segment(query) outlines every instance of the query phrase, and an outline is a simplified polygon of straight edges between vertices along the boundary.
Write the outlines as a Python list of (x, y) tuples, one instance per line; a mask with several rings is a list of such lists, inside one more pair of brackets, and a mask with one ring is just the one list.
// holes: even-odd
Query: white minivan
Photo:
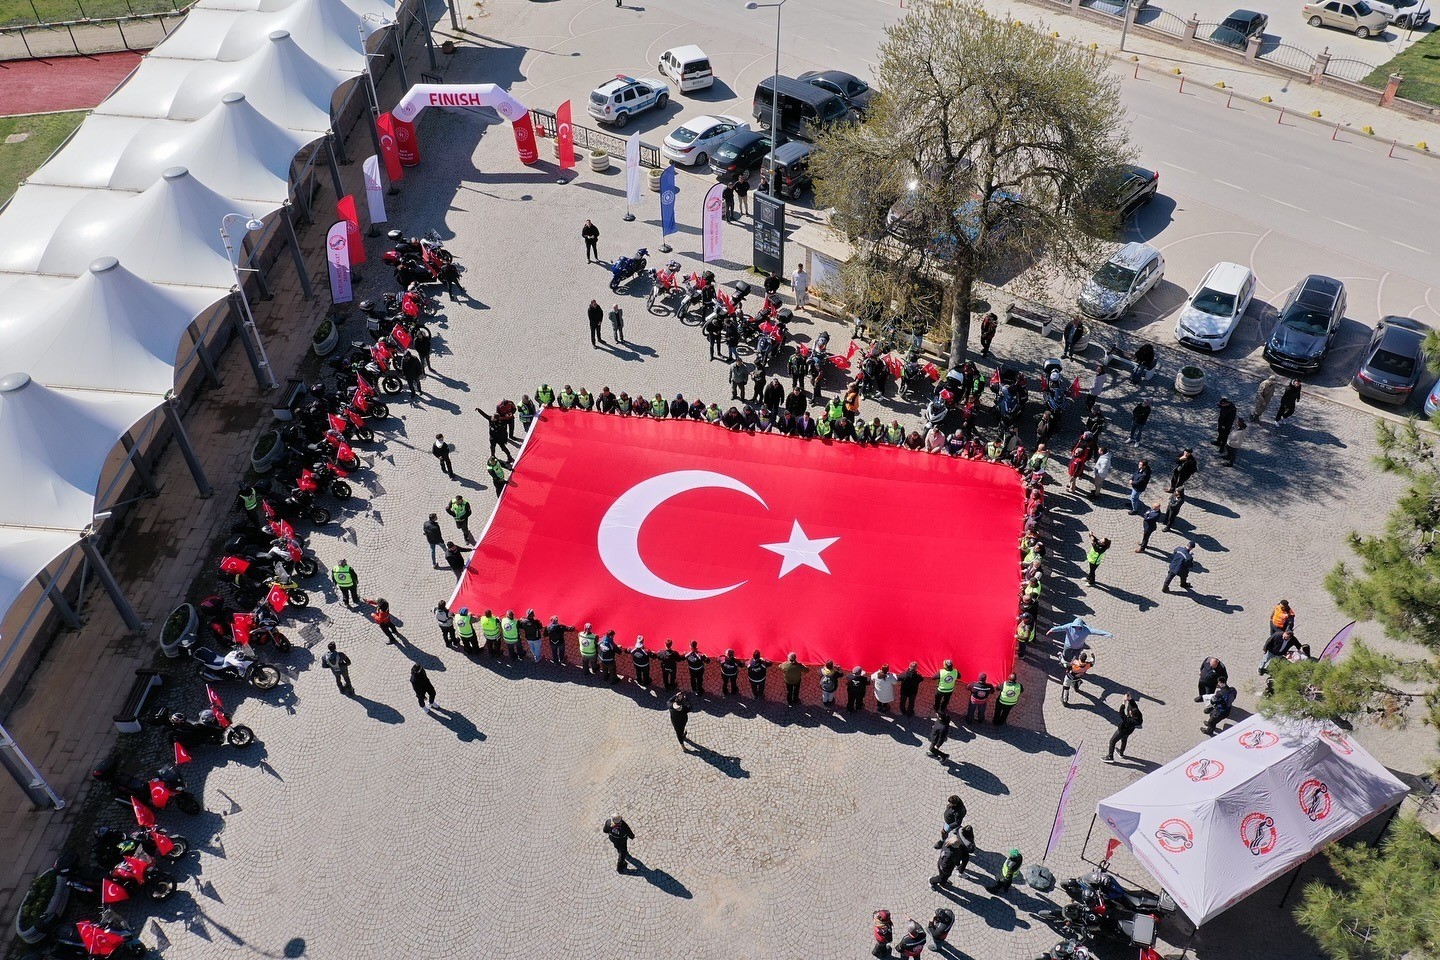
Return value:
[(709, 88), (713, 85), (714, 77), (708, 56), (697, 45), (687, 45), (667, 50), (661, 57), (658, 64), (660, 72), (672, 82), (681, 93)]

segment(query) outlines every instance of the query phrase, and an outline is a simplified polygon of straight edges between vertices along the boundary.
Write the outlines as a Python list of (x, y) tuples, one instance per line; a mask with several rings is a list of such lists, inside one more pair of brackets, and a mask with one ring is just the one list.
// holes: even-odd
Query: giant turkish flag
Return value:
[(1009, 467), (892, 448), (734, 432), (704, 422), (659, 420), (550, 409), (538, 418), (451, 604), (452, 609), (536, 610), (538, 616), (615, 632), (625, 647), (641, 634), (653, 651), (668, 637), (683, 651), (693, 639), (712, 657), (733, 646), (739, 656), (758, 648), (766, 659), (779, 660), (793, 650), (803, 662), (902, 669), (913, 659), (930, 673), (949, 657), (968, 679), (983, 671), (998, 679), (1011, 671), (1019, 581), (1016, 546), (1024, 513), (1019, 475)]

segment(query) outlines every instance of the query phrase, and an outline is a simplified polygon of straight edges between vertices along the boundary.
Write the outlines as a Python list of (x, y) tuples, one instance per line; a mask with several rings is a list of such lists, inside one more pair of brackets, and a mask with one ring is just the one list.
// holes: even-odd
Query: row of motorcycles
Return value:
[(1059, 886), (1071, 901), (1056, 907), (1034, 912), (1031, 916), (1055, 927), (1064, 939), (1041, 955), (1037, 960), (1087, 960), (1094, 955), (1085, 944), (1100, 937), (1123, 943), (1152, 947), (1156, 938), (1156, 926), (1163, 917), (1174, 911), (1176, 905), (1168, 895), (1126, 888), (1109, 870), (1107, 861), (1103, 861), (1085, 876), (1068, 879)]
[(258, 741), (252, 728), (232, 720), (217, 688), (228, 682), (267, 691), (281, 683), (281, 668), (260, 658), (262, 646), (283, 657), (293, 648), (281, 625), (287, 609), (308, 607), (311, 595), (301, 584), (323, 572), (299, 527), (328, 525), (334, 508), (354, 497), (351, 476), (364, 465), (354, 445), (374, 442), (377, 423), (390, 417), (382, 398), (403, 386), (398, 363), (417, 338), (430, 336), (425, 321), (439, 305), (419, 291), (420, 284), (441, 281), (454, 262), (436, 236), (407, 239), (392, 231), (396, 247), (385, 258), (394, 265), (402, 290), (361, 305), (370, 339), (340, 356), (332, 381), (309, 384), (291, 406), (291, 419), (279, 427), (283, 449), (265, 477), (242, 489), (236, 499), (242, 516), (225, 537), (217, 564), (219, 588), (193, 604), (198, 626), (181, 645), (204, 681), (207, 706), (195, 714), (160, 709), (143, 718), (148, 725), (166, 731), (175, 759), (149, 772), (128, 771), (109, 761), (92, 770), (92, 777), (133, 820), (133, 827), (101, 826), (93, 833), (93, 868), (66, 854), (52, 867), (61, 901), (72, 892), (99, 896), (100, 908), (95, 918), (51, 925), (41, 932), (54, 955), (81, 957), (142, 957), (149, 950), (116, 907), (128, 900), (165, 900), (178, 888), (176, 866), (191, 850), (190, 840), (156, 822), (172, 812), (195, 817), (204, 807), (179, 769), (200, 749), (245, 750)]
[(415, 285), (452, 282), (458, 280), (459, 270), (451, 253), (446, 249), (437, 231), (431, 230), (423, 237), (406, 237), (401, 230), (390, 230), (387, 237), (393, 247), (382, 255), (382, 261), (393, 268), (396, 282), (403, 290)]

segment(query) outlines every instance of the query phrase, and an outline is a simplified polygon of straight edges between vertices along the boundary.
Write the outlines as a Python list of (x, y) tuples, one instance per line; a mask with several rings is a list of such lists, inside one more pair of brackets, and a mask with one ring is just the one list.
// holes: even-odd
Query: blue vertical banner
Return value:
[(678, 191), (676, 184), (676, 170), (672, 163), (660, 175), (660, 199), (662, 238), (676, 232), (675, 215), (675, 202)]

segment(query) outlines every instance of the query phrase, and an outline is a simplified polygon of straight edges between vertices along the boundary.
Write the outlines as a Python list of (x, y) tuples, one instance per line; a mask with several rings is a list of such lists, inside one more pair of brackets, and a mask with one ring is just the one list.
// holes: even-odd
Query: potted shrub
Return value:
[(594, 172), (605, 172), (609, 170), (610, 166), (610, 156), (606, 151), (598, 149), (590, 151), (590, 163), (591, 167)]
[(274, 463), (284, 448), (283, 440), (277, 428), (273, 429), (261, 435), (254, 447), (252, 453), (252, 467), (258, 473), (265, 473), (272, 469)]
[(198, 627), (198, 613), (194, 605), (187, 602), (174, 609), (163, 625), (160, 641), (162, 652), (168, 657), (173, 658), (179, 656), (184, 646), (195, 637)]
[(327, 356), (337, 347), (339, 335), (338, 327), (331, 318), (327, 318), (322, 321), (312, 338), (312, 348), (315, 354), (321, 357)]
[(17, 934), (22, 941), (28, 944), (38, 943), (47, 937), (64, 912), (68, 903), (69, 884), (61, 882), (56, 870), (52, 868), (40, 874), (32, 883), (21, 905), (15, 924)]
[(1205, 373), (1200, 367), (1193, 365), (1182, 365), (1176, 374), (1175, 385), (1176, 392), (1184, 396), (1191, 397), (1197, 396), (1202, 393), (1205, 387)]
[(647, 168), (647, 174), (649, 191), (659, 193), (660, 191), (660, 179), (663, 171), (659, 168)]

